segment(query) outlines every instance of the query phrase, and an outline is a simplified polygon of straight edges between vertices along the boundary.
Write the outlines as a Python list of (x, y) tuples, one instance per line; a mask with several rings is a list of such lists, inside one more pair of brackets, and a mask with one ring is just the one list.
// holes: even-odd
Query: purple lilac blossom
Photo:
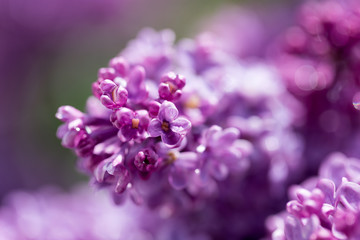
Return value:
[(305, 147), (304, 157), (307, 161), (309, 174), (315, 174), (322, 160), (332, 151), (340, 151), (354, 157), (360, 157), (360, 153), (355, 143), (359, 137), (359, 130), (360, 117), (359, 112), (355, 109), (358, 105), (360, 87), (359, 82), (359, 60), (358, 56), (360, 44), (360, 5), (358, 1), (346, 0), (342, 1), (332, 0), (311, 0), (302, 4), (299, 9), (296, 24), (289, 28), (280, 36), (278, 42), (270, 50), (270, 57), (274, 62), (282, 76), (285, 84), (291, 93), (304, 103), (307, 111), (304, 124), (299, 130), (304, 137)]
[(343, 153), (337, 152), (330, 155), (322, 164), (319, 170), (319, 175), (309, 179), (300, 185), (294, 186), (289, 190), (289, 195), (292, 200), (287, 203), (287, 211), (278, 215), (270, 217), (267, 222), (267, 227), (271, 234), (271, 239), (284, 240), (326, 239), (330, 240), (334, 239), (359, 239), (360, 235), (360, 227), (359, 223), (360, 211), (360, 163), (359, 159), (351, 158), (346, 157)]
[(64, 147), (73, 149), (79, 158), (78, 167), (92, 177), (92, 181), (98, 188), (108, 188), (113, 195), (116, 203), (123, 203), (128, 197), (138, 205), (144, 204), (153, 209), (165, 207), (174, 214), (187, 220), (191, 228), (208, 233), (214, 239), (236, 239), (253, 235), (259, 237), (264, 232), (263, 223), (266, 216), (272, 213), (270, 206), (279, 204), (286, 191), (286, 186), (294, 181), (301, 172), (302, 142), (292, 126), (301, 123), (304, 108), (288, 92), (274, 69), (264, 63), (241, 63), (236, 57), (223, 51), (211, 35), (201, 34), (193, 40), (185, 38), (175, 45), (174, 34), (169, 30), (157, 32), (146, 28), (117, 56), (111, 60), (108, 67), (100, 69), (97, 81), (93, 85), (93, 96), (88, 99), (87, 112), (83, 113), (70, 107), (60, 107), (56, 116), (63, 122), (57, 133)]
[(164, 101), (161, 105), (159, 110), (158, 117), (153, 119), (150, 123), (148, 131), (151, 137), (156, 137), (161, 136), (162, 141), (166, 144), (170, 146), (175, 146), (179, 144), (184, 136), (185, 135), (181, 133), (187, 133), (191, 127), (191, 122), (184, 118), (178, 117), (178, 111), (176, 107), (172, 102)]
[(20, 191), (14, 192), (7, 197), (3, 205), (0, 209), (0, 240), (7, 240), (39, 239), (60, 240), (77, 240), (81, 239), (92, 240), (153, 240), (157, 239), (162, 240), (177, 239), (185, 240), (189, 239), (194, 240), (208, 240), (209, 238), (205, 234), (199, 233), (189, 232), (185, 224), (178, 219), (173, 218), (166, 208), (157, 210), (151, 210), (137, 206), (130, 202), (120, 207), (113, 204), (113, 203), (104, 192), (90, 192), (87, 186), (78, 186), (69, 193), (64, 193), (57, 189), (49, 187), (35, 192), (24, 192)]

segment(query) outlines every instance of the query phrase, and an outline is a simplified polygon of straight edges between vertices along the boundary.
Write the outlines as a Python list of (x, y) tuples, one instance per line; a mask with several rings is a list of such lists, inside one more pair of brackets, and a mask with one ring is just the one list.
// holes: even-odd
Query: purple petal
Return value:
[(120, 86), (116, 89), (116, 90), (114, 94), (113, 93), (113, 98), (114, 102), (119, 106), (117, 107), (121, 107), (126, 104), (128, 97), (128, 91), (124, 88)]
[(174, 94), (173, 92), (173, 100), (175, 100), (179, 99), (182, 95), (182, 91), (181, 90), (177, 90)]
[(196, 169), (198, 164), (198, 157), (196, 153), (192, 152), (181, 152), (177, 160), (173, 163), (178, 167), (180, 167), (190, 169)]
[(154, 117), (158, 116), (158, 115), (160, 108), (160, 103), (159, 103), (156, 101), (151, 101), (148, 106), (148, 109), (150, 117), (154, 118)]
[(153, 119), (150, 123), (148, 129), (148, 131), (151, 137), (157, 137), (161, 135), (162, 131), (162, 123), (157, 119)]
[(101, 103), (106, 107), (110, 109), (113, 109), (114, 107), (114, 103), (112, 99), (108, 96), (106, 95), (102, 95), (100, 98)]
[(347, 162), (347, 176), (350, 181), (355, 182), (360, 182), (360, 164), (358, 160), (359, 159), (349, 159)]
[(110, 93), (118, 86), (112, 81), (107, 79), (102, 82), (101, 81), (100, 88), (103, 92), (104, 93)]
[(211, 145), (212, 143), (216, 138), (217, 133), (218, 133), (223, 129), (220, 126), (214, 125), (212, 126), (204, 132), (203, 143), (206, 146)]
[(131, 178), (130, 174), (128, 170), (124, 168), (122, 168), (122, 172), (118, 175), (118, 180), (115, 187), (115, 192), (118, 193), (123, 193), (126, 189), (127, 186), (131, 179)]
[(357, 184), (352, 182), (344, 182), (337, 191), (336, 194), (337, 195), (336, 200), (336, 206), (340, 201), (345, 207), (349, 208), (358, 209), (360, 201), (360, 185)]
[(172, 82), (170, 83), (175, 83), (176, 75), (174, 72), (168, 72), (168, 73), (161, 77), (160, 82), (163, 83)]
[(147, 129), (149, 125), (150, 120), (148, 112), (145, 110), (140, 110), (136, 111), (137, 118), (139, 119), (139, 124), (138, 129), (139, 127), (139, 132), (141, 132), (145, 130), (147, 130)]
[(123, 77), (125, 76), (129, 68), (129, 66), (127, 62), (126, 62), (124, 58), (120, 57), (116, 57), (112, 59), (109, 64), (115, 71)]
[(217, 180), (219, 181), (223, 180), (227, 177), (229, 173), (229, 169), (228, 168), (225, 164), (217, 162), (213, 162), (212, 166), (211, 164), (210, 172), (213, 177)]
[(328, 179), (322, 179), (318, 181), (317, 188), (321, 190), (323, 192), (325, 199), (324, 198), (325, 203), (332, 204), (334, 204), (335, 192), (335, 186), (334, 182)]
[(286, 220), (285, 229), (285, 231), (286, 239), (291, 240), (306, 240), (310, 239), (310, 237), (315, 231), (318, 227), (319, 225), (319, 221), (316, 216), (311, 217), (307, 223), (304, 226), (300, 220), (291, 216), (288, 216)]
[(137, 101), (140, 101), (148, 96), (148, 92), (146, 91), (145, 80), (145, 71), (143, 67), (141, 66), (137, 66), (131, 71), (128, 82), (127, 87), (127, 88), (129, 92), (129, 97)]
[(161, 105), (158, 116), (160, 120), (161, 121), (163, 122), (165, 120), (169, 122), (171, 122), (175, 119), (176, 119), (178, 115), (178, 111), (176, 107), (173, 103), (168, 101), (164, 101)]
[(83, 117), (84, 114), (82, 112), (71, 106), (60, 106), (55, 116), (60, 120), (64, 122), (73, 120), (74, 119)]
[(335, 184), (336, 188), (337, 187), (341, 184), (342, 178), (342, 177), (347, 175), (346, 174), (345, 164), (347, 160), (347, 159), (345, 155), (341, 153), (332, 153), (328, 158), (322, 166), (320, 167), (319, 174), (320, 177), (325, 178), (332, 180)]
[(180, 190), (186, 187), (187, 183), (187, 179), (186, 172), (183, 168), (179, 168), (174, 166), (174, 167), (171, 168), (168, 180), (169, 180), (170, 185), (175, 189), (178, 190)]
[(104, 180), (106, 172), (107, 174), (107, 169), (109, 164), (111, 160), (112, 159), (108, 159), (110, 158), (103, 160), (102, 162), (98, 164), (94, 171), (94, 176), (96, 181), (100, 183), (102, 183)]
[(61, 142), (62, 146), (69, 148), (75, 148), (79, 146), (80, 141), (86, 137), (86, 134), (84, 130), (70, 129), (63, 137)]
[(103, 79), (108, 79), (112, 80), (116, 77), (115, 70), (112, 68), (100, 68), (98, 72), (98, 78)]
[(68, 128), (67, 124), (63, 124), (59, 126), (57, 130), (56, 135), (59, 139), (63, 138), (66, 133), (68, 132)]
[(124, 107), (116, 111), (116, 120), (119, 126), (121, 127), (125, 125), (131, 125), (132, 123), (132, 119), (134, 118), (135, 114), (132, 110)]
[(121, 141), (126, 142), (132, 139), (136, 138), (137, 134), (137, 129), (133, 128), (129, 125), (125, 125), (125, 126), (121, 128), (121, 133), (120, 137)]
[(330, 204), (324, 203), (322, 206), (321, 211), (322, 215), (323, 213), (325, 217), (328, 218), (335, 213), (335, 208), (334, 206)]
[(219, 137), (219, 142), (220, 142), (225, 145), (230, 145), (239, 137), (240, 133), (238, 129), (234, 128), (226, 128), (228, 129), (224, 129), (222, 133), (220, 139)]
[(173, 146), (178, 144), (181, 141), (182, 137), (179, 133), (176, 133), (170, 130), (166, 132), (167, 133), (161, 132), (161, 136), (162, 140), (165, 144)]
[(164, 83), (160, 83), (158, 90), (158, 91), (160, 98), (167, 100), (172, 100), (172, 98), (169, 85)]
[(177, 73), (176, 78), (175, 80), (178, 88), (181, 89), (185, 86), (186, 82), (186, 78), (183, 76), (179, 74), (178, 75)]
[(137, 90), (142, 83), (143, 85), (143, 83), (145, 79), (145, 69), (141, 66), (136, 66), (131, 72), (129, 78), (129, 86), (133, 87), (135, 91)]
[(185, 134), (190, 130), (191, 126), (191, 122), (185, 118), (179, 117), (170, 123), (170, 127), (173, 132), (182, 133), (180, 134)]
[[(288, 212), (293, 215), (300, 218), (303, 217), (304, 217), (304, 212), (302, 204), (295, 200), (292, 200), (287, 203), (286, 208), (287, 212)], [(306, 217), (308, 217), (307, 214)]]
[(194, 172), (192, 182), (193, 182), (197, 185), (203, 187), (207, 185), (211, 182), (212, 179), (209, 174), (208, 168), (204, 167), (201, 169), (196, 169)]
[(99, 82), (96, 82), (92, 83), (92, 91), (94, 96), (99, 99), (103, 93), (101, 89), (100, 88), (100, 84)]
[(285, 231), (286, 239), (293, 240), (307, 240), (302, 235), (302, 225), (299, 220), (291, 216), (292, 217), (288, 216), (285, 222)]

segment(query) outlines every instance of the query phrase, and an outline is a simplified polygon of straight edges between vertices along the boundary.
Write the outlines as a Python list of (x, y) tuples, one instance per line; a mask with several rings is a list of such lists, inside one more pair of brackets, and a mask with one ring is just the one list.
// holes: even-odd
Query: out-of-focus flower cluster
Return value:
[(359, 113), (352, 105), (359, 109), (360, 91), (359, 81), (360, 47), (360, 5), (359, 1), (348, 0), (344, 1), (332, 0), (321, 0), (317, 1), (308, 1), (301, 5), (297, 17), (297, 24), (287, 29), (270, 51), (271, 58), (277, 66), (290, 92), (303, 102), (307, 112), (305, 124), (301, 131), (305, 141), (305, 158), (310, 166), (311, 173), (315, 174), (322, 159), (335, 150), (344, 152), (352, 156), (360, 157), (358, 149), (355, 145), (359, 138)]
[(101, 192), (94, 192), (89, 190), (88, 186), (80, 186), (73, 189), (71, 193), (65, 193), (53, 188), (45, 188), (35, 193), (23, 192), (15, 192), (8, 196), (6, 200), (7, 205), (0, 208), (0, 240), (41, 239), (55, 240), (74, 239), (133, 240), (153, 240), (157, 239), (161, 240), (176, 239), (206, 240), (208, 239), (205, 235), (187, 232), (184, 223), (180, 222), (182, 219), (171, 219), (166, 212), (157, 212), (137, 206), (130, 202), (126, 204), (123, 208), (116, 207), (110, 199)]
[(360, 160), (348, 158), (341, 153), (332, 153), (322, 165), (319, 171), (319, 176), (307, 180), (302, 185), (294, 186), (290, 189), (289, 193), (292, 200), (287, 203), (287, 212), (269, 218), (267, 224), (269, 229), (272, 234), (272, 239), (286, 239), (290, 240), (295, 239), (359, 239), (360, 235), (359, 221), (360, 211), (360, 178)]

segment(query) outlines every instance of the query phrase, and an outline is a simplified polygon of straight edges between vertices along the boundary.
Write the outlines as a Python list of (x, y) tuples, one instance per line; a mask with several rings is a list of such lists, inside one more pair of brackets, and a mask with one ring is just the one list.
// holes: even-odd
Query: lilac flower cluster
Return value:
[[(354, 0), (316, 0), (306, 2), (301, 6), (297, 23), (288, 29), (270, 47), (267, 60), (254, 60), (250, 56), (263, 56), (258, 45), (261, 41), (250, 43), (246, 40), (266, 35), (253, 15), (243, 17), (258, 26), (252, 34), (230, 45), (229, 39), (222, 40), (216, 37), (216, 32), (237, 36), (232, 27), (216, 29), (200, 34), (193, 39), (183, 39), (175, 43), (174, 33), (168, 29), (158, 32), (146, 28), (103, 68), (99, 70), (97, 79), (92, 85), (93, 96), (88, 99), (85, 113), (70, 106), (59, 107), (56, 117), (63, 122), (57, 133), (63, 146), (74, 150), (78, 158), (78, 167), (91, 177), (91, 181), (96, 187), (109, 189), (116, 204), (124, 203), (128, 198), (138, 205), (143, 205), (155, 211), (165, 211), (169, 218), (187, 222), (186, 231), (202, 233), (211, 239), (228, 239), (259, 238), (263, 236), (265, 219), (283, 208), (287, 200), (285, 196), (289, 185), (307, 178), (320, 168), (319, 176), (309, 179), (301, 185), (290, 188), (290, 200), (287, 205), (287, 211), (267, 219), (267, 227), (273, 239), (360, 239), (359, 217), (360, 201), (359, 163), (360, 153), (356, 144), (360, 138), (359, 123), (360, 95), (359, 90), (360, 4)], [(322, 158), (335, 151), (332, 155), (321, 165)], [(228, 15), (229, 19), (238, 19), (236, 15)]]
[[(299, 99), (303, 102), (307, 110), (307, 114), (304, 125), (300, 130), (305, 140), (305, 158), (311, 166), (311, 173), (315, 174), (321, 160), (334, 150), (341, 151), (352, 156), (360, 157), (359, 152), (354, 144), (359, 138), (359, 121), (358, 112), (354, 109), (352, 102), (357, 109), (359, 104), (359, 71), (360, 23), (360, 5), (358, 1), (347, 0), (343, 1), (331, 0), (316, 0), (303, 3), (298, 12), (297, 24), (287, 29), (279, 39), (277, 45), (270, 50), (272, 59), (277, 66), (288, 89)], [(326, 141), (326, 146), (322, 143)]]
[(65, 193), (53, 188), (46, 188), (33, 193), (29, 192), (15, 192), (8, 196), (5, 203), (0, 209), (0, 240), (7, 240), (38, 239), (61, 240), (77, 240), (81, 239), (112, 240), (152, 240), (156, 239), (163, 240), (175, 239), (206, 240), (210, 239), (205, 235), (200, 233), (189, 233), (181, 219), (174, 219), (169, 216), (165, 210), (158, 212), (136, 206), (130, 202), (126, 204), (123, 208), (119, 208), (112, 203), (107, 196), (100, 192), (95, 193), (89, 190), (87, 186), (80, 186), (73, 189), (71, 193)]
[[(294, 126), (302, 121), (303, 107), (290, 95), (274, 70), (262, 62), (249, 64), (239, 62), (236, 58), (222, 50), (212, 36), (203, 33), (194, 40), (184, 39), (174, 45), (174, 34), (169, 30), (157, 32), (146, 28), (117, 56), (110, 61), (108, 67), (99, 69), (98, 80), (92, 84), (93, 96), (88, 99), (86, 113), (69, 106), (60, 107), (56, 115), (64, 124), (59, 127), (57, 135), (62, 141), (63, 146), (74, 150), (79, 158), (78, 167), (91, 176), (95, 186), (110, 189), (117, 203), (124, 201), (128, 195), (136, 204), (145, 204), (153, 208), (167, 207), (174, 214), (184, 214), (189, 222), (196, 221), (197, 227), (211, 233), (213, 237), (221, 239), (225, 235), (230, 239), (248, 235), (254, 233), (258, 235), (262, 233), (262, 222), (269, 213), (268, 203), (275, 203), (283, 196), (287, 185), (301, 173), (301, 161), (302, 145), (301, 140), (293, 130)], [(224, 214), (216, 208), (221, 208), (241, 224), (241, 228), (229, 223), (230, 219), (220, 222), (216, 228), (212, 226)], [(239, 203), (237, 212), (233, 213), (235, 201)], [(245, 192), (252, 193), (252, 198), (243, 197)]]
[(300, 185), (290, 188), (290, 196), (292, 200), (287, 203), (287, 212), (279, 215), (270, 217), (267, 222), (268, 228), (272, 234), (272, 239), (286, 239), (290, 240), (311, 239), (359, 239), (360, 235), (360, 227), (359, 223), (360, 209), (360, 178), (360, 160), (348, 158), (341, 153), (333, 153), (328, 158), (321, 166), (318, 177), (311, 178)]

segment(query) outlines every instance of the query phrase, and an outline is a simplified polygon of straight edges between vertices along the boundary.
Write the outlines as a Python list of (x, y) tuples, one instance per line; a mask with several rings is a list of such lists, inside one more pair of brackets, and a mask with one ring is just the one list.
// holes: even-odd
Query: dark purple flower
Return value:
[(191, 128), (191, 123), (186, 119), (182, 117), (178, 117), (179, 112), (176, 107), (173, 103), (168, 101), (164, 101), (161, 105), (157, 118), (153, 119), (149, 124), (148, 131), (151, 137), (156, 137), (161, 136), (162, 141), (166, 144), (172, 146), (177, 146), (180, 142)]
[(135, 156), (134, 163), (138, 170), (142, 172), (150, 172), (154, 171), (157, 167), (159, 163), (159, 156), (152, 150), (148, 148), (141, 151)]

